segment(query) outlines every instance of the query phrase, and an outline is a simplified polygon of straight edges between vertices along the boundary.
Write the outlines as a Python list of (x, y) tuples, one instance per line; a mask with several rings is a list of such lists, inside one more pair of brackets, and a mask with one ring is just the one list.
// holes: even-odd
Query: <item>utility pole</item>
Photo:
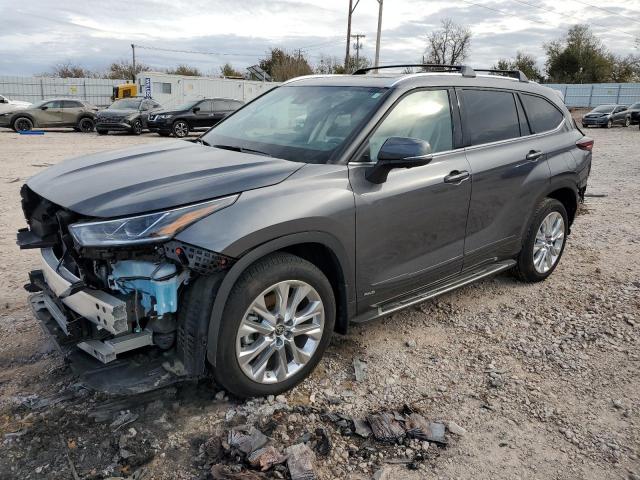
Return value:
[[(383, 14), (383, 0), (377, 0), (379, 4), (379, 12), (378, 16), (377, 35), (376, 40), (375, 57), (374, 66), (377, 68), (379, 64), (380, 42), (381, 38), (382, 12)], [(377, 69), (376, 72), (377, 74)]]
[(355, 6), (353, 4), (353, 0), (349, 0), (348, 20), (347, 29), (346, 47), (345, 64), (344, 62), (345, 73), (349, 73), (350, 46), (351, 36), (352, 38), (351, 31), (351, 27), (352, 15), (360, 0), (356, 0)]
[(136, 69), (135, 48), (135, 46), (132, 42), (131, 46), (132, 50), (132, 79), (135, 83)]
[(360, 44), (360, 39), (367, 37), (363, 34), (357, 34), (351, 36), (356, 39), (356, 44), (355, 42), (354, 48), (356, 51), (356, 60), (355, 65), (356, 71), (359, 67), (359, 52), (362, 47), (361, 42)]

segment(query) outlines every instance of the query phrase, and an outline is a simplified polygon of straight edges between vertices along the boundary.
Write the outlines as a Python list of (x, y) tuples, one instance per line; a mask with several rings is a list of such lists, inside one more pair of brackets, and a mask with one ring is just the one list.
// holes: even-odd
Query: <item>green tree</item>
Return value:
[(231, 77), (233, 78), (238, 77), (243, 77), (243, 74), (239, 71), (234, 68), (230, 63), (226, 63), (221, 67), (220, 68), (220, 75), (223, 77)]
[(610, 81), (614, 66), (614, 60), (602, 43), (591, 31), (587, 25), (575, 25), (569, 29), (566, 35), (562, 38), (544, 45), (547, 54), (546, 69), (549, 80), (553, 82), (564, 83), (597, 83)]
[(198, 68), (189, 66), (184, 64), (180, 64), (174, 69), (167, 69), (167, 73), (176, 75), (189, 76), (202, 76), (202, 74)]
[(611, 74), (611, 81), (620, 83), (631, 82), (636, 82), (640, 81), (640, 55), (630, 54), (624, 57), (613, 55), (612, 62), (613, 60), (613, 66)]
[(519, 51), (516, 55), (515, 59), (502, 59), (498, 60), (497, 64), (493, 66), (494, 69), (503, 70), (520, 70), (531, 80), (540, 81), (544, 78), (537, 64), (536, 58), (532, 55)]
[(259, 66), (270, 75), (273, 81), (281, 82), (299, 76), (312, 74), (313, 70), (305, 56), (299, 50), (295, 53), (290, 53), (284, 50), (277, 48), (273, 48), (268, 54), (266, 58), (260, 60)]

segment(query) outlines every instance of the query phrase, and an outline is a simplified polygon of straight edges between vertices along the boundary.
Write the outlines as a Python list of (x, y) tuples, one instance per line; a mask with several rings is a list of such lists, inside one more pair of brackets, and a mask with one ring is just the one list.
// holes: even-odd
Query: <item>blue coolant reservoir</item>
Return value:
[(137, 292), (146, 315), (153, 314), (160, 316), (166, 313), (176, 312), (178, 304), (178, 288), (184, 279), (184, 275), (178, 275), (176, 265), (167, 262), (163, 263), (154, 263), (146, 261), (130, 260), (124, 260), (112, 264), (112, 272), (108, 279), (111, 288), (126, 294)]

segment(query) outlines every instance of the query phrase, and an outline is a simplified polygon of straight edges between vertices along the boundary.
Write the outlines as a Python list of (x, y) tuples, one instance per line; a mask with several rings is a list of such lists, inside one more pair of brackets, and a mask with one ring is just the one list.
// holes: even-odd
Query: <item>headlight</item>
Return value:
[(172, 117), (172, 114), (160, 114), (162, 115), (157, 115), (157, 118), (160, 119), (168, 119)]
[(78, 223), (69, 226), (69, 230), (77, 243), (84, 247), (95, 247), (150, 243), (168, 240), (193, 223), (205, 217), (234, 203), (240, 195), (236, 194), (210, 201), (175, 209), (138, 216), (105, 221)]

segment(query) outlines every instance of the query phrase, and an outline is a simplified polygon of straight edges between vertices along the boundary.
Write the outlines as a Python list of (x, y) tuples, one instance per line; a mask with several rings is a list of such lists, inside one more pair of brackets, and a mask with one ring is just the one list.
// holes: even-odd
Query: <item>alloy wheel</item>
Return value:
[(29, 119), (25, 118), (19, 118), (15, 123), (15, 127), (17, 131), (30, 131), (32, 128), (32, 123)]
[(262, 292), (251, 304), (242, 318), (236, 337), (236, 359), (244, 374), (254, 382), (265, 384), (279, 383), (291, 377), (308, 363), (313, 357), (322, 339), (325, 321), (325, 312), (323, 303), (319, 294), (311, 285), (299, 280), (286, 280), (273, 285)]
[(630, 120), (630, 119), (628, 116), (625, 120), (625, 127), (629, 127), (631, 123)]
[(185, 122), (181, 121), (174, 123), (174, 133), (177, 137), (182, 138), (187, 136), (189, 131), (188, 126)]
[(534, 267), (538, 273), (543, 274), (549, 271), (557, 262), (563, 246), (565, 235), (565, 224), (562, 216), (558, 211), (553, 211), (546, 216), (539, 227), (534, 243), (533, 250), (533, 261)]
[(140, 135), (142, 132), (142, 128), (143, 130), (141, 119), (140, 121), (139, 119), (135, 121), (132, 126), (132, 130), (135, 135)]
[(84, 118), (86, 119), (81, 120), (79, 127), (81, 132), (86, 133), (92, 132), (94, 128), (94, 126), (93, 122), (89, 119)]

